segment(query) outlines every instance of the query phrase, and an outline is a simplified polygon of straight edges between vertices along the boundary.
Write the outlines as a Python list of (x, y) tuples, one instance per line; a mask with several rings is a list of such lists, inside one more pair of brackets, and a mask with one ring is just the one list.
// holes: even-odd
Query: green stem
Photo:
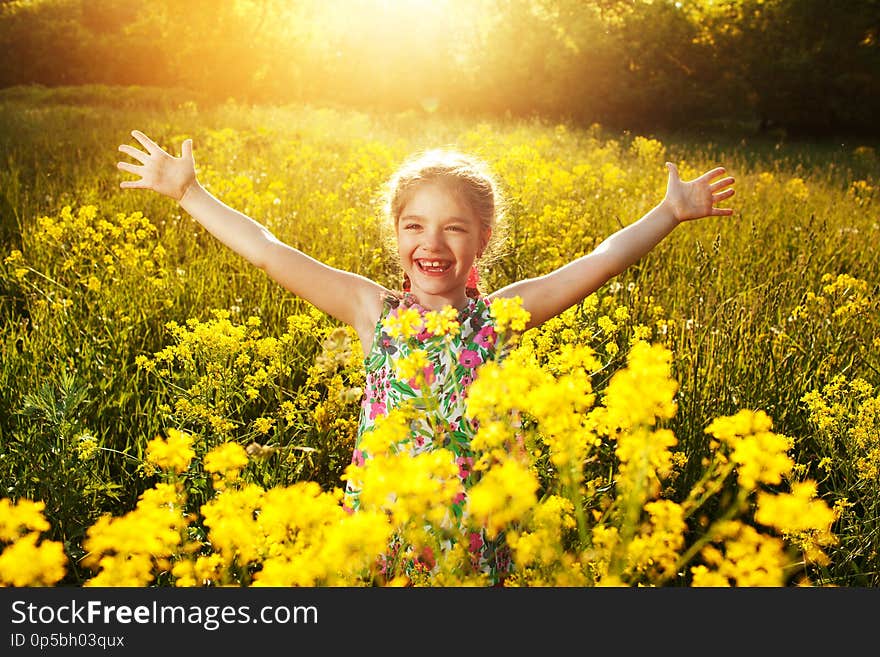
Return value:
[(118, 454), (124, 457), (132, 460), (138, 462), (142, 460), (135, 457), (115, 449), (110, 448), (106, 447), (99, 447), (98, 450), (106, 451)]
[[(711, 466), (691, 490), (692, 494), (694, 489), (700, 488), (704, 488), (703, 494), (694, 502), (690, 496), (682, 505), (687, 510), (682, 519), (687, 519), (693, 515), (705, 502), (719, 491), (728, 477), (734, 469), (734, 464), (730, 463), (718, 473), (714, 469), (715, 463), (712, 468)], [(705, 483), (715, 476), (715, 482), (711, 485)]]
[(721, 524), (730, 520), (738, 514), (747, 498), (748, 492), (741, 489), (737, 496), (736, 502), (726, 509), (720, 518), (716, 519), (703, 535), (693, 543), (689, 549), (680, 557), (672, 572), (678, 572), (694, 558), (705, 545), (713, 540), (714, 528)]

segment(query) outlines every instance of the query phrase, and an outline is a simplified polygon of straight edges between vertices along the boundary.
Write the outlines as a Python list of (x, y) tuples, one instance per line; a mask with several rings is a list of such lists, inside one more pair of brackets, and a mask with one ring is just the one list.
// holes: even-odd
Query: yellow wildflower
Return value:
[(403, 308), (394, 313), (389, 314), (383, 321), (383, 327), (388, 334), (392, 337), (400, 337), (407, 339), (418, 335), (422, 329), (422, 317), (416, 308)]
[(176, 473), (181, 473), (187, 469), (195, 453), (192, 447), (193, 439), (191, 435), (174, 428), (169, 428), (167, 432), (169, 438), (165, 439), (157, 437), (147, 444), (146, 455), (146, 461), (158, 467)]
[(275, 419), (271, 418), (261, 417), (254, 420), (254, 428), (257, 433), (263, 435), (268, 434), (272, 429), (275, 423)]
[(54, 541), (43, 541), (38, 543), (39, 535), (31, 532), (5, 548), (0, 555), (0, 585), (20, 587), (53, 586), (65, 576), (67, 560), (62, 543)]
[(420, 349), (415, 349), (409, 355), (403, 358), (397, 359), (396, 364), (397, 373), (400, 378), (408, 380), (424, 376), (424, 369), (429, 366), (430, 362), (425, 351)]
[(217, 446), (204, 455), (204, 469), (208, 472), (223, 475), (229, 479), (233, 479), (237, 478), (238, 474), (248, 463), (248, 456), (246, 450), (239, 443), (228, 442)]
[(454, 307), (446, 305), (441, 311), (430, 311), (425, 314), (425, 329), (436, 336), (445, 335), (451, 337), (456, 335), (459, 331), (458, 312)]
[(23, 498), (14, 504), (9, 498), (1, 498), (0, 503), (0, 541), (13, 542), (24, 534), (32, 532), (43, 532), (49, 530), (50, 526), (43, 514), (46, 504), (42, 501), (34, 501)]
[(488, 536), (492, 538), (507, 525), (518, 520), (534, 507), (539, 483), (535, 475), (528, 467), (513, 460), (508, 460), (489, 469), (475, 486), (470, 489), (467, 504), (467, 512), (485, 528)]
[(509, 330), (516, 332), (524, 331), (530, 318), (530, 313), (522, 307), (522, 298), (518, 295), (512, 298), (498, 297), (493, 300), (490, 305), (490, 314), (495, 319), (497, 329), (501, 332)]

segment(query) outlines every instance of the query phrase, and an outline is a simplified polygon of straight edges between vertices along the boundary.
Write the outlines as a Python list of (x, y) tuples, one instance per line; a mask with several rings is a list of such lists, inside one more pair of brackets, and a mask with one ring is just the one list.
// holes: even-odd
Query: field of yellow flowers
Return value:
[[(875, 586), (880, 582), (880, 268), (875, 249), (880, 233), (880, 160), (875, 145), (774, 143), (712, 135), (701, 139), (606, 133), (602, 127), (442, 117), (419, 113), (375, 116), (350, 110), (307, 107), (197, 107), (167, 91), (86, 89), (56, 95), (0, 94), (0, 482), (0, 584), (10, 586), (450, 586), (487, 584), (464, 548), (480, 527), (505, 535), (516, 567), (511, 586)], [(459, 466), (444, 450), (403, 458), (397, 448), (406, 437), (406, 412), (392, 413), (369, 437), (373, 461), (349, 466), (363, 387), (363, 354), (355, 334), (283, 290), (218, 243), (166, 198), (120, 190), (116, 148), (137, 127), (174, 153), (192, 137), (200, 179), (210, 191), (313, 257), (396, 287), (399, 276), (376, 203), (384, 181), (409, 153), (429, 146), (452, 145), (485, 158), (497, 173), (508, 197), (505, 250), (483, 275), (488, 289), (550, 270), (588, 252), (610, 233), (640, 216), (662, 197), (668, 159), (688, 178), (721, 163), (737, 178), (736, 215), (685, 224), (639, 263), (581, 303), (510, 343), (507, 359), (483, 364), (468, 396), (469, 413), (479, 420), (474, 468), (481, 473), (462, 523), (450, 523), (446, 508), (460, 492)], [(339, 503), (346, 479), (360, 481), (362, 510), (349, 516)], [(492, 307), (502, 326), (523, 320), (515, 303)], [(406, 547), (388, 554), (392, 540)]]

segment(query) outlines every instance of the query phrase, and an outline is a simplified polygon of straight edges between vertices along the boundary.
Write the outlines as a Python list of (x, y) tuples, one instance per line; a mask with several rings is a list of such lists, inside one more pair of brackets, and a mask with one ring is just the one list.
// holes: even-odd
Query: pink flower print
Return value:
[[(434, 382), (436, 378), (433, 364), (423, 367), (423, 375), (425, 386), (431, 386)], [(420, 387), (420, 381), (416, 378), (412, 378), (407, 381), (411, 388), (415, 389)]]
[(462, 504), (465, 500), (466, 496), (465, 492), (461, 491), (454, 496), (453, 500), (453, 504), (456, 505)]
[(429, 332), (426, 328), (423, 328), (421, 332), (417, 334), (416, 338), (419, 342), (423, 343), (433, 337), (433, 333)]
[(417, 565), (427, 569), (429, 571), (435, 567), (436, 561), (433, 550), (430, 546), (424, 546), (417, 560)]
[(482, 347), (487, 349), (493, 346), (496, 340), (496, 334), (493, 326), (487, 325), (482, 328), (477, 334), (473, 340)]
[(464, 349), (459, 356), (459, 363), (464, 366), (470, 369), (474, 369), (483, 362), (481, 357), (477, 351)]
[(478, 553), (482, 549), (484, 542), (482, 536), (480, 532), (471, 532), (469, 538), (470, 539), (469, 550), (472, 553)]
[(379, 416), (384, 416), (387, 412), (386, 408), (386, 404), (383, 402), (374, 402), (369, 406), (371, 406), (370, 413), (370, 419), (375, 420)]
[(353, 453), (351, 463), (354, 465), (359, 467), (364, 465), (365, 460), (363, 450), (355, 449)]
[(474, 460), (473, 457), (459, 457), (455, 460), (459, 468), (459, 477), (462, 479), (466, 479), (471, 472)]
[(474, 378), (470, 376), (463, 376), (460, 381), (461, 386), (463, 389), (467, 389), (470, 385), (473, 382)]

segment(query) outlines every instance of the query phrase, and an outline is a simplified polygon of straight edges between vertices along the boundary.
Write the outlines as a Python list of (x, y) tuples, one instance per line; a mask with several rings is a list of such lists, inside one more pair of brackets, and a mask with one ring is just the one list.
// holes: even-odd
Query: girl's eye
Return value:
[(448, 227), (448, 230), (459, 232), (463, 232), (464, 230), (462, 227), (458, 226), (452, 226)]
[(404, 229), (407, 230), (413, 230), (418, 228), (419, 226), (418, 224), (410, 223), (404, 225)]

